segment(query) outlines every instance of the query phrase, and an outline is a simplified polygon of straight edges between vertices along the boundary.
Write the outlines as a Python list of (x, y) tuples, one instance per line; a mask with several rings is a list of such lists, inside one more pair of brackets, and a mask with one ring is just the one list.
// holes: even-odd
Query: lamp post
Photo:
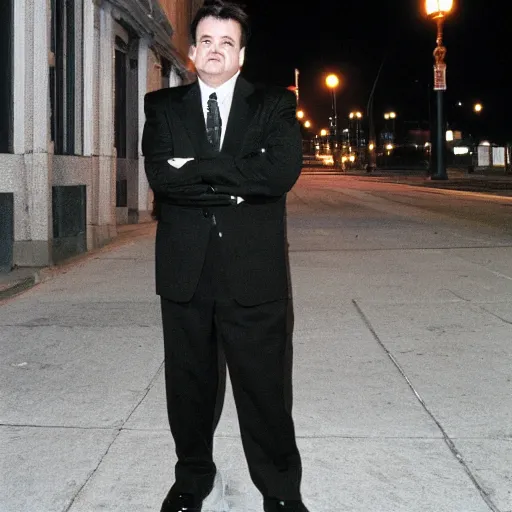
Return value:
[(299, 121), (301, 131), (303, 147), (303, 152), (311, 152), (311, 143), (309, 129), (311, 126), (311, 122), (306, 119), (306, 113), (303, 109), (296, 110), (296, 116)]
[(437, 23), (437, 36), (436, 41), (437, 45), (433, 53), (434, 59), (434, 89), (437, 93), (437, 122), (436, 145), (436, 173), (431, 175), (431, 179), (440, 180), (444, 180), (448, 179), (445, 163), (445, 138), (443, 104), (446, 87), (446, 65), (445, 61), (446, 49), (443, 45), (443, 26), (447, 16), (453, 8), (453, 0), (425, 0), (425, 4), (426, 14)]
[(388, 120), (391, 120), (392, 124), (391, 125), (391, 140), (394, 144), (396, 136), (395, 131), (395, 121), (396, 117), (397, 117), (395, 112), (387, 112), (385, 113), (384, 114), (384, 118), (386, 121), (385, 125), (386, 133), (389, 133), (389, 129), (387, 123)]
[(377, 83), (385, 62), (387, 53), (385, 54), (380, 65), (374, 82), (369, 97), (366, 110), (369, 123), (368, 159), (367, 172), (371, 172), (377, 168), (377, 161), (376, 148), (377, 142), (376, 137), (373, 111), (374, 95)]
[(335, 91), (339, 84), (339, 79), (335, 74), (331, 74), (326, 77), (325, 84), (326, 82), (327, 87), (331, 89), (332, 97), (332, 134), (335, 141), (337, 141), (338, 129), (337, 121), (337, 117), (336, 96)]
[(350, 112), (349, 117), (351, 121), (355, 122), (355, 141), (356, 151), (358, 154), (360, 146), (361, 126), (362, 125), (360, 125), (362, 117), (363, 117), (361, 112), (359, 111), (353, 111), (355, 112)]

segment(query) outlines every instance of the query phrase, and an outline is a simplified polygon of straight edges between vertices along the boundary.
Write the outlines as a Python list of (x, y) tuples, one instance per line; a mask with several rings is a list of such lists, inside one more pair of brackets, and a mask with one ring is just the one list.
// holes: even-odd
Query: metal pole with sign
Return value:
[(442, 180), (448, 179), (445, 162), (445, 153), (446, 149), (445, 140), (444, 101), (444, 92), (447, 88), (446, 83), (446, 65), (445, 61), (446, 49), (443, 45), (443, 27), (444, 17), (437, 17), (437, 45), (433, 53), (434, 57), (434, 89), (437, 94), (437, 119), (436, 142), (436, 172), (432, 174), (431, 179)]

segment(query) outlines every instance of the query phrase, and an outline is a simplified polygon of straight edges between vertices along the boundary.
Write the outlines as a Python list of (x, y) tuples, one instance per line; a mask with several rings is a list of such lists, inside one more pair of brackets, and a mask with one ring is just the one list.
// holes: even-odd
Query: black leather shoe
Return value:
[(299, 500), (281, 500), (273, 498), (264, 498), (264, 512), (309, 512), (303, 503)]
[(201, 512), (202, 506), (202, 500), (196, 498), (193, 494), (185, 493), (175, 494), (170, 492), (163, 502), (160, 512)]

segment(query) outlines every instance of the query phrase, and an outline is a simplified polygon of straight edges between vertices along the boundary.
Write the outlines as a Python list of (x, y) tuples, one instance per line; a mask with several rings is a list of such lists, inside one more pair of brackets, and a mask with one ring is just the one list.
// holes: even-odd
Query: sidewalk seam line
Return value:
[(160, 374), (164, 366), (164, 362), (162, 362), (155, 374), (146, 387), (140, 398), (127, 416), (122, 425), (116, 428), (117, 431), (112, 440), (98, 462), (95, 467), (86, 478), (71, 500), (69, 504), (64, 510), (64, 512), (69, 512), (84, 489), (94, 476), (105, 458), (120, 435), (124, 430), (124, 426), (145, 398), (151, 389), (155, 381)]
[(405, 373), (405, 372), (391, 352), (387, 348), (380, 338), (369, 320), (356, 300), (352, 299), (354, 306), (374, 338), (384, 351), (402, 376), (422, 406), (425, 411), (435, 423), (442, 434), (445, 443), (454, 457), (459, 462), (489, 508), (494, 512), (501, 512), (494, 503), (473, 474), (471, 470), (464, 460), (463, 456), (456, 447), (453, 441), (448, 435), (440, 423), (429, 409), (421, 396)]

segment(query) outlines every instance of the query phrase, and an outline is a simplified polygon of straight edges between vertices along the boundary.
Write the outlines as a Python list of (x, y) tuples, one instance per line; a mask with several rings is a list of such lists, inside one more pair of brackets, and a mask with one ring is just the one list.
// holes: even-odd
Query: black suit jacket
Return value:
[[(212, 211), (223, 236), (224, 262), (233, 298), (243, 305), (253, 305), (288, 297), (287, 250), (285, 231), (285, 196), (299, 177), (302, 165), (302, 148), (300, 131), (296, 117), (296, 99), (293, 93), (283, 88), (271, 87), (255, 87), (240, 76), (236, 84), (221, 153), (214, 152), (208, 142), (198, 83), (148, 93), (145, 97), (146, 119), (142, 142), (146, 174), (156, 200), (158, 219), (155, 255), (156, 261), (156, 292), (165, 298), (179, 302), (191, 300), (198, 283), (210, 235)], [(179, 169), (170, 166), (166, 160), (176, 157), (194, 158)], [(230, 196), (241, 196), (245, 202), (235, 205)]]

